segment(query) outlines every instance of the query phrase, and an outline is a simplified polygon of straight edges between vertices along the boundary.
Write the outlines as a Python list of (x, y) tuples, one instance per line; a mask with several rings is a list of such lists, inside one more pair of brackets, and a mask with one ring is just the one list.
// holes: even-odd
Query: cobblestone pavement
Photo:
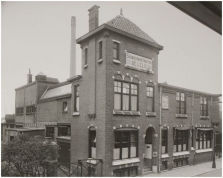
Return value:
[(212, 168), (212, 162), (209, 162), (196, 165), (188, 166), (171, 170), (170, 171), (166, 171), (161, 173), (151, 173), (143, 176), (146, 177), (193, 177), (202, 174), (217, 170), (222, 168), (222, 159), (220, 158), (221, 159), (216, 159), (216, 168)]

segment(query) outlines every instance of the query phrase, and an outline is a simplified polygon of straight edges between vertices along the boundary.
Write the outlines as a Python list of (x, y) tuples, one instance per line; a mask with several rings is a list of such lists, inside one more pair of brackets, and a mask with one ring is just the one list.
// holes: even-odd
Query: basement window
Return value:
[(118, 169), (114, 170), (114, 176), (119, 177), (136, 177), (138, 175), (138, 171), (137, 167), (130, 167), (128, 168)]

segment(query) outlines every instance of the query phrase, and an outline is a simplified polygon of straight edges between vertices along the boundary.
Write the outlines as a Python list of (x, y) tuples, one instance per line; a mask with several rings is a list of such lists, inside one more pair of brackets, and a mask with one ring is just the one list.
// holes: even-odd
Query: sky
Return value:
[[(49, 77), (58, 78), (61, 83), (69, 78), (71, 20), (71, 16), (76, 16), (76, 37), (78, 38), (87, 33), (89, 29), (88, 24), (88, 9), (95, 5), (100, 6), (99, 13), (99, 25), (105, 23), (120, 14), (120, 10), (122, 7), (123, 16), (129, 19), (161, 45), (164, 46), (164, 50), (160, 51), (158, 58), (159, 71), (158, 78), (159, 82), (166, 82), (171, 85), (216, 94), (222, 93), (222, 45), (221, 36), (212, 30), (180, 11), (166, 2), (92, 2), (17, 2), (6, 2), (1, 2), (1, 102), (1, 116), (15, 112), (15, 88), (25, 85), (27, 81), (27, 75), (30, 67), (33, 78), (41, 71)], [(76, 45), (76, 51), (77, 67), (76, 65), (77, 74), (81, 74), (81, 55), (80, 46)]]

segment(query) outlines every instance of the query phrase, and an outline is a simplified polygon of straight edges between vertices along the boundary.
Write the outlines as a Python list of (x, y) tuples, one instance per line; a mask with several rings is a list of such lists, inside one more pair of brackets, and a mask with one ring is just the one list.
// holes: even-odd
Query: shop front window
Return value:
[(207, 130), (199, 130), (197, 131), (196, 144), (196, 149), (200, 149), (211, 148), (211, 136), (212, 132), (211, 130), (205, 131)]
[(174, 129), (174, 152), (179, 152), (188, 150), (188, 141), (189, 135), (188, 137), (189, 131), (190, 130), (182, 130)]
[(113, 154), (113, 159), (115, 160), (131, 158), (137, 157), (138, 153), (138, 131), (127, 131), (117, 130), (119, 131), (115, 131), (115, 140)]

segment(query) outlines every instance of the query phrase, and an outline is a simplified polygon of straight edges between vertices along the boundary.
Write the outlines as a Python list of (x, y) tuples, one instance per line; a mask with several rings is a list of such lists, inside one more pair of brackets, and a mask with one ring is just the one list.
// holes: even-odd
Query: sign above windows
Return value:
[(154, 60), (147, 58), (137, 55), (133, 54), (126, 51), (125, 50), (126, 54), (126, 67), (132, 68), (137, 70), (144, 71), (152, 71), (152, 61)]
[(162, 97), (162, 109), (169, 109), (169, 97), (164, 95)]

